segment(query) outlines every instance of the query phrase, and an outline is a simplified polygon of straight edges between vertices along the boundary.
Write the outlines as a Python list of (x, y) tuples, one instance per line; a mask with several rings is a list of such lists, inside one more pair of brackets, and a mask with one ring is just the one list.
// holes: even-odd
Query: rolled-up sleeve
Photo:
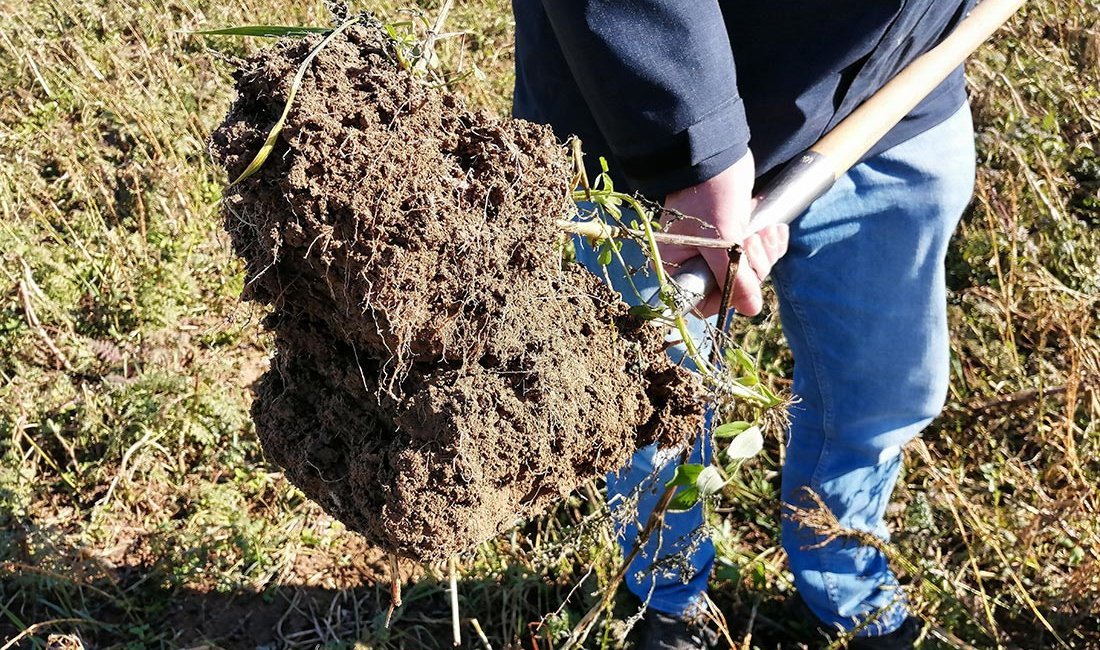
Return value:
[(656, 198), (711, 178), (743, 156), (748, 148), (749, 134), (743, 103), (737, 91), (735, 65), (722, 13), (715, 0), (543, 0), (543, 5), (573, 75), (619, 167), (633, 186), (644, 194)]

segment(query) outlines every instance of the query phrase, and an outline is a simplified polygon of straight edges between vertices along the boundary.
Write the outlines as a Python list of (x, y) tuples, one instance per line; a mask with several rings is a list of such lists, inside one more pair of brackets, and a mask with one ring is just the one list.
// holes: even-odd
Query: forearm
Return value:
[(746, 153), (749, 136), (743, 105), (737, 92), (734, 62), (721, 12), (716, 2), (660, 0), (544, 0), (543, 4), (573, 75), (620, 168), (635, 188), (654, 198), (698, 183), (720, 173)]

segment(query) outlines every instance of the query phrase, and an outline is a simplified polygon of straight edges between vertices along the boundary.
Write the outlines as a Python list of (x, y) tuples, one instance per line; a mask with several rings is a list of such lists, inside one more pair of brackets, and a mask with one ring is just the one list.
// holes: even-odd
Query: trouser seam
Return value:
[[(833, 420), (832, 396), (820, 360), (820, 352), (816, 338), (816, 332), (809, 325), (809, 320), (798, 302), (791, 294), (787, 285), (785, 275), (781, 271), (775, 274), (775, 286), (782, 300), (786, 302), (796, 319), (806, 344), (814, 374), (822, 406), (822, 423), (823, 441), (811, 478), (809, 487), (816, 492), (820, 492), (822, 469), (831, 450), (835, 431)], [(834, 609), (839, 609), (838, 585), (824, 565), (822, 554), (814, 554), (818, 571), (821, 576)]]

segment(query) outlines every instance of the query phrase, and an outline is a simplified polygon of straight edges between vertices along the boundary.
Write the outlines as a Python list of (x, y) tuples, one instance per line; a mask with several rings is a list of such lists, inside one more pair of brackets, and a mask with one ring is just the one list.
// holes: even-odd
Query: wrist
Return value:
[(718, 232), (709, 234), (728, 238), (738, 238), (747, 224), (751, 207), (752, 191), (755, 180), (755, 162), (751, 151), (747, 151), (740, 159), (705, 181), (670, 194), (666, 197), (665, 204), (666, 208), (714, 227)]

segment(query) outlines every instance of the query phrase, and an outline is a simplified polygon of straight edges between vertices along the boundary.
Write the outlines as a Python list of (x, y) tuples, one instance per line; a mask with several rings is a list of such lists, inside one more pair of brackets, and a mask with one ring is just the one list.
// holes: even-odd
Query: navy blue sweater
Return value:
[[(631, 188), (655, 199), (712, 177), (741, 157), (751, 145), (761, 178), (811, 145), (912, 60), (939, 42), (971, 8), (975, 0), (513, 0), (516, 28), (516, 78), (513, 115), (552, 126), (560, 138), (575, 134), (583, 139), (589, 164), (605, 155)], [(957, 70), (867, 155), (876, 153), (931, 127), (950, 116), (965, 100), (962, 69)]]

